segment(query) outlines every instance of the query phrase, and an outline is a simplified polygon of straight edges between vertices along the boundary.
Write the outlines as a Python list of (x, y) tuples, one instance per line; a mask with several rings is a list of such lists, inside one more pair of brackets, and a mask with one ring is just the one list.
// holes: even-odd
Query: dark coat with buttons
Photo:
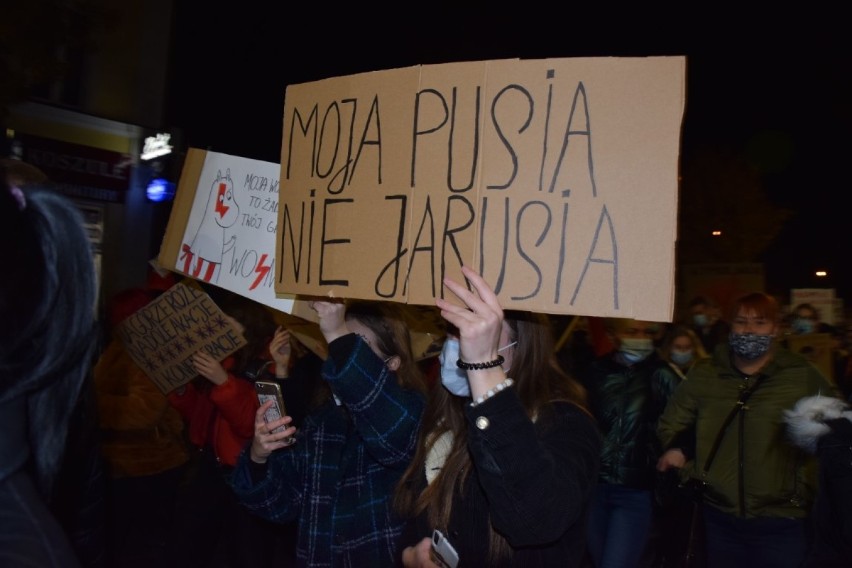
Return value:
[[(441, 530), (459, 554), (459, 568), (489, 566), (545, 567), (554, 566), (570, 567), (582, 565), (589, 505), (596, 483), (601, 443), (600, 434), (592, 417), (574, 404), (566, 402), (554, 403), (552, 413), (544, 413), (534, 422), (529, 420), (514, 389), (509, 388), (475, 407), (465, 406), (469, 429), (469, 447), (476, 472), (467, 477), (462, 491), (455, 493), (450, 524)], [(501, 561), (488, 558), (489, 522), (512, 546), (512, 556)], [(403, 539), (403, 546), (415, 546), (423, 537), (432, 535), (425, 516), (421, 515), (407, 524)], [(420, 478), (421, 488), (426, 486), (425, 470)]]

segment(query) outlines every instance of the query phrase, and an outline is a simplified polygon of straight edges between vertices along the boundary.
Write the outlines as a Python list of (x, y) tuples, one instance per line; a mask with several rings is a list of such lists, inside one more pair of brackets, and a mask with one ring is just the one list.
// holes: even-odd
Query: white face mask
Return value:
[(457, 396), (466, 397), (470, 397), (470, 390), (466, 372), (458, 368), (456, 363), (459, 358), (460, 348), (459, 340), (455, 338), (449, 337), (445, 341), (439, 359), (441, 366), (441, 381), (443, 386), (451, 393)]
[[(457, 396), (463, 397), (467, 397), (471, 396), (466, 372), (458, 368), (457, 363), (460, 351), (460, 344), (457, 338), (448, 337), (445, 341), (439, 359), (441, 366), (441, 381), (443, 386), (451, 393)], [(498, 349), (498, 353), (516, 345), (518, 341), (514, 341), (505, 346)]]

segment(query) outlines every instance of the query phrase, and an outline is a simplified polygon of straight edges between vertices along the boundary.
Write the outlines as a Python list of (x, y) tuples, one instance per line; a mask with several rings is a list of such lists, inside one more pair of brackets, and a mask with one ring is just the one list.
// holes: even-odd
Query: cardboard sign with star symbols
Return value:
[(233, 327), (224, 313), (194, 280), (187, 279), (171, 287), (153, 301), (123, 321), (118, 331), (125, 348), (134, 361), (165, 394), (189, 382), (198, 375), (192, 363), (192, 355), (202, 349), (220, 361), (246, 345), (246, 340), (238, 330)]

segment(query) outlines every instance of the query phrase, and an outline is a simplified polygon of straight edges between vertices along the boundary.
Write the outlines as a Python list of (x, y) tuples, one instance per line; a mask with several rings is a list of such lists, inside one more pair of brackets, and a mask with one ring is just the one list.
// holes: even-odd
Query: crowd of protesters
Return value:
[[(576, 566), (596, 568), (691, 566), (838, 566), (851, 564), (845, 483), (848, 472), (850, 368), (845, 327), (825, 325), (812, 305), (799, 305), (786, 313), (777, 298), (755, 291), (734, 300), (728, 314), (706, 296), (694, 298), (674, 323), (580, 316), (568, 319), (503, 309), (489, 282), (463, 266), (466, 283), (444, 281), (455, 300), (435, 300), (446, 331), (439, 360), (418, 357), (400, 305), (376, 301), (312, 301), (328, 353), (313, 353), (273, 320), (272, 310), (246, 298), (213, 290), (231, 324), (247, 340), (240, 350), (221, 360), (199, 350), (191, 359), (198, 377), (166, 394), (156, 390), (111, 332), (163, 289), (128, 290), (111, 302), (109, 318), (96, 322), (92, 259), (79, 216), (65, 199), (45, 189), (16, 187), (3, 176), (0, 226), (10, 243), (27, 236), (16, 261), (25, 268), (3, 279), (1, 314), (6, 324), (0, 364), (0, 418), (6, 427), (0, 446), (0, 564), (11, 566), (334, 566)], [(287, 400), (287, 415), (269, 422), (252, 384), (259, 380), (278, 382)], [(827, 366), (787, 347), (790, 335), (826, 334), (832, 340)], [(686, 487), (700, 488), (700, 502), (670, 499)]]

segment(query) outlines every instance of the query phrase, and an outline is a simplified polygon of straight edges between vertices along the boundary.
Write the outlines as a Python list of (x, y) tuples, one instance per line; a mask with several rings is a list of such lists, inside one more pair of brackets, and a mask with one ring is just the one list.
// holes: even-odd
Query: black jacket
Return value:
[[(461, 491), (455, 490), (449, 527), (438, 527), (459, 553), (459, 568), (487, 566), (491, 568), (520, 567), (525, 568), (559, 566), (569, 568), (582, 566), (588, 513), (597, 475), (600, 435), (592, 418), (577, 406), (567, 402), (554, 403), (552, 412), (546, 413), (534, 423), (529, 420), (514, 389), (508, 389), (475, 407), (465, 407), (469, 436), (468, 443), (475, 468), (467, 478)], [(408, 523), (401, 539), (403, 547), (416, 545), (423, 537), (433, 536), (424, 514)], [(504, 537), (512, 548), (511, 557), (496, 561), (488, 558), (489, 524)], [(420, 480), (421, 488), (426, 486), (425, 468)]]
[(590, 407), (604, 436), (599, 482), (621, 485), (636, 489), (653, 489), (656, 481), (656, 463), (661, 453), (656, 434), (657, 421), (680, 379), (672, 369), (655, 355), (628, 367), (619, 362), (617, 355), (613, 352), (599, 358), (583, 370), (581, 379), (588, 392)]
[(793, 410), (785, 414), (790, 436), (795, 444), (810, 452), (815, 452), (819, 461), (819, 488), (812, 511), (814, 538), (812, 549), (804, 566), (826, 568), (852, 566), (852, 409), (843, 401), (827, 396), (815, 396), (801, 399)]

